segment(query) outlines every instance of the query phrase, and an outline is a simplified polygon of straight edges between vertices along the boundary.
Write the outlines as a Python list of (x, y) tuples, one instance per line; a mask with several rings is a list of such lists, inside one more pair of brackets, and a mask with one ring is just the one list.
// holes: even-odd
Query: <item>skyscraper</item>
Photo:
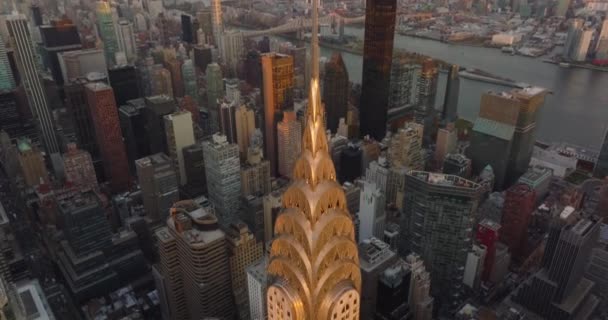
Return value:
[(262, 55), (263, 92), (264, 110), (264, 121), (265, 153), (271, 164), (272, 176), (276, 176), (278, 168), (277, 151), (277, 134), (276, 127), (281, 115), (283, 111), (292, 107), (293, 103), (293, 89), (294, 85), (293, 56), (272, 53)]
[(386, 135), (386, 129), (391, 66), (393, 53), (393, 43), (397, 4), (395, 0), (367, 0), (366, 5), (365, 33), (364, 40), (363, 69), (362, 88), (360, 106), (361, 136), (369, 135), (377, 140), (381, 140)]
[(235, 115), (237, 106), (235, 102), (222, 102), (219, 109), (219, 113), (220, 133), (227, 137), (228, 142), (236, 144), (237, 142), (237, 131)]
[(255, 129), (255, 114), (253, 110), (243, 105), (236, 109), (235, 113), (236, 135), (240, 153), (244, 156), (246, 154), (251, 142)]
[(389, 109), (402, 107), (411, 106), (417, 101), (415, 90), (420, 71), (420, 65), (416, 64), (408, 58), (401, 55), (394, 55), (391, 67), (389, 102)]
[(186, 59), (182, 65), (182, 76), (184, 85), (185, 95), (190, 96), (198, 106), (199, 102), (200, 104), (199, 99), (198, 87), (194, 65), (192, 59)]
[(447, 309), (457, 306), (462, 298), (462, 289), (463, 271), (466, 263), (467, 253), (472, 245), (472, 232), (475, 216), (482, 191), (481, 185), (457, 176), (419, 171), (410, 171), (406, 176), (405, 184), (404, 217), (402, 229), (406, 235), (403, 243), (402, 252), (412, 251), (422, 256), (430, 269), (435, 295)]
[(201, 143), (194, 143), (196, 144), (182, 148), (185, 169), (187, 178), (188, 178), (187, 183), (186, 190), (194, 196), (198, 196), (207, 192), (206, 179), (204, 160), (203, 149)]
[(386, 201), (385, 196), (373, 182), (363, 181), (360, 195), (359, 210), (357, 214), (360, 222), (359, 233), (359, 240), (363, 241), (374, 237), (379, 239), (383, 238), (386, 221), (386, 215), (385, 211)]
[(340, 53), (334, 53), (329, 61), (325, 65), (325, 72), (323, 86), (323, 99), (327, 113), (327, 128), (334, 133), (337, 131), (339, 120), (341, 118), (345, 118), (347, 113), (349, 96), (349, 75), (341, 55)]
[(42, 182), (48, 182), (48, 173), (42, 152), (37, 147), (32, 145), (30, 141), (25, 139), (20, 139), (17, 144), (18, 154), (18, 161), (25, 183), (29, 187), (33, 187), (37, 186)]
[(296, 120), (295, 112), (291, 111), (285, 111), (284, 113), (283, 120), (277, 124), (278, 164), (278, 173), (283, 176), (288, 177), (292, 177), (294, 167), (302, 148), (300, 138), (302, 135), (302, 130), (301, 123)]
[(166, 227), (155, 232), (159, 243), (160, 264), (155, 267), (154, 273), (161, 301), (161, 309), (166, 319), (178, 320), (199, 319), (209, 317), (217, 317), (225, 319), (232, 319), (235, 314), (230, 275), (226, 270), (230, 267), (225, 233), (219, 228), (217, 219), (211, 207), (203, 207), (193, 200), (184, 200), (174, 204), (170, 211)]
[(110, 3), (106, 1), (97, 1), (96, 6), (96, 13), (98, 32), (103, 44), (104, 53), (106, 58), (106, 62), (110, 67), (116, 65), (116, 53), (120, 50), (113, 19)]
[(45, 91), (40, 77), (38, 71), (36, 52), (33, 46), (33, 41), (30, 34), (27, 19), (24, 15), (19, 14), (15, 14), (8, 17), (6, 22), (9, 33), (15, 44), (15, 49), (23, 84), (25, 88), (27, 99), (33, 115), (38, 121), (41, 139), (46, 150), (49, 154), (57, 152), (60, 150), (55, 131), (55, 126)]
[(255, 263), (251, 265), (246, 269), (247, 273), (247, 280), (249, 299), (250, 315), (251, 319), (266, 319), (266, 300), (267, 278), (267, 274), (266, 270), (267, 264), (267, 258), (263, 257)]
[(362, 279), (361, 302), (360, 319), (375, 319), (375, 315), (378, 300), (382, 299), (378, 295), (378, 279), (381, 274), (398, 259), (398, 255), (394, 252), (390, 250), (390, 246), (379, 239), (371, 238), (370, 239), (362, 240), (359, 245), (359, 251), (361, 252), (360, 261), (361, 275)]
[(220, 103), (218, 100), (223, 98), (224, 94), (224, 88), (222, 72), (220, 66), (216, 63), (212, 63), (207, 65), (206, 71), (205, 71), (207, 87), (207, 98), (208, 96), (207, 108), (210, 118), (210, 124), (209, 132), (214, 133), (219, 132), (219, 109)]
[(75, 50), (82, 48), (81, 40), (76, 26), (70, 19), (64, 19), (60, 20), (52, 20), (50, 25), (44, 25), (39, 27), (40, 35), (42, 39), (42, 51), (44, 66), (50, 70), (53, 80), (59, 85), (63, 85), (65, 80), (62, 73), (59, 58), (59, 53)]
[(164, 116), (166, 138), (167, 142), (168, 154), (172, 159), (175, 171), (178, 175), (179, 184), (183, 186), (187, 183), (188, 178), (183, 157), (183, 148), (194, 144), (195, 140), (191, 114), (187, 111), (180, 111)]
[(211, 9), (211, 26), (214, 44), (217, 48), (221, 46), (221, 36), (223, 32), (222, 9), (220, 0), (212, 0), (210, 5)]
[(438, 69), (435, 62), (429, 58), (423, 62), (421, 72), (417, 84), (418, 106), (417, 114), (415, 116), (418, 123), (422, 123), (424, 127), (423, 132), (423, 143), (425, 146), (434, 142), (437, 132), (437, 112), (435, 108), (438, 79)]
[(442, 112), (442, 119), (447, 123), (451, 123), (457, 120), (458, 105), (458, 101), (460, 88), (459, 69), (459, 65), (452, 65), (449, 72), (448, 77), (443, 107)]
[[(283, 195), (285, 210), (276, 220), (275, 229), (276, 237), (271, 246), (268, 270), (270, 281), (267, 293), (267, 314), (270, 319), (289, 318), (296, 320), (313, 319), (329, 319), (334, 317), (342, 319), (358, 319), (359, 313), (361, 282), (358, 252), (355, 242), (355, 230), (346, 206), (346, 201), (343, 189), (336, 181), (336, 175), (330, 155), (324, 125), (324, 116), (319, 87), (319, 51), (317, 33), (313, 31), (311, 48), (312, 54), (312, 68), (306, 126), (303, 137), (303, 152), (294, 169), (294, 182)], [(317, 2), (314, 0), (312, 25), (315, 30), (318, 24)]]
[(248, 150), (246, 163), (241, 168), (241, 191), (243, 196), (254, 195), (261, 196), (271, 192), (270, 167), (269, 161), (264, 159), (262, 149), (258, 146), (251, 146)]
[(392, 167), (404, 167), (413, 170), (420, 170), (424, 169), (424, 163), (422, 157), (422, 137), (418, 135), (418, 131), (414, 128), (406, 125), (405, 127), (398, 130), (395, 134), (391, 136), (390, 142), (388, 144), (388, 158), (389, 162)]
[(237, 145), (228, 142), (226, 136), (218, 134), (214, 134), (211, 139), (203, 142), (203, 150), (209, 199), (214, 205), (220, 220), (223, 224), (230, 223), (237, 213), (239, 206), (239, 197), (241, 193), (240, 168), (240, 159)]
[(528, 228), (533, 212), (535, 208), (536, 194), (530, 186), (523, 184), (517, 184), (507, 189), (504, 205), (501, 223), (502, 227), (500, 237), (501, 241), (505, 243), (509, 248), (513, 256), (517, 258), (525, 258), (523, 255), (527, 240)]
[(546, 89), (535, 87), (500, 93), (486, 93), (482, 95), (480, 113), (474, 124), (468, 155), (472, 160), (474, 173), (478, 173), (490, 164), (495, 174), (495, 186), (499, 191), (508, 187), (526, 172), (530, 161), (535, 140), (536, 121), (540, 109), (544, 103)]
[(159, 96), (151, 96), (145, 98), (145, 108), (142, 109), (144, 117), (147, 136), (147, 140), (149, 145), (149, 150), (150, 154), (159, 153), (159, 152), (168, 153), (165, 130), (164, 116), (175, 112), (176, 108), (176, 104), (173, 97), (163, 95)]
[(232, 77), (237, 75), (237, 68), (243, 54), (243, 35), (241, 31), (227, 31), (229, 32), (224, 32), (220, 35), (221, 39), (220, 44), (220, 54), (224, 64), (226, 65), (228, 75)]
[(140, 97), (139, 86), (137, 78), (137, 70), (134, 66), (128, 65), (123, 66), (116, 66), (108, 69), (108, 74), (109, 82), (114, 91), (117, 106), (121, 106), (126, 104), (130, 100), (136, 99)]
[(119, 121), (118, 112), (112, 88), (106, 84), (98, 82), (85, 85), (85, 90), (95, 130), (100, 153), (103, 163), (105, 176), (110, 182), (111, 187), (114, 192), (124, 191), (128, 189), (130, 182), (129, 170), (127, 156)]
[(95, 135), (95, 131), (90, 108), (89, 108), (84, 86), (87, 82), (84, 80), (77, 80), (69, 83), (64, 86), (64, 90), (66, 97), (66, 107), (73, 115), (76, 128), (76, 134), (78, 145), (90, 153), (93, 158), (97, 158), (99, 153)]
[(69, 143), (67, 146), (67, 151), (63, 155), (64, 168), (66, 180), (74, 184), (75, 187), (80, 190), (86, 190), (97, 189), (98, 183), (96, 174), (93, 166), (93, 162), (90, 153), (84, 150), (78, 149), (76, 143)]
[(133, 24), (126, 20), (120, 20), (116, 31), (118, 46), (119, 51), (125, 53), (128, 63), (133, 63), (137, 55), (137, 42), (136, 44), (133, 28)]
[(247, 275), (246, 268), (261, 258), (263, 254), (263, 243), (258, 241), (251, 232), (245, 223), (231, 224), (227, 230), (227, 239), (230, 263), (230, 270), (232, 290), (237, 308), (239, 320), (251, 320), (250, 314), (247, 287)]
[(0, 38), (0, 90), (5, 91), (10, 91), (14, 90), (16, 86), (15, 81), (13, 74), (7, 54), (6, 46), (5, 45), (4, 40)]
[(177, 174), (172, 166), (171, 159), (163, 153), (158, 153), (136, 160), (135, 162), (138, 180), (141, 188), (143, 203), (147, 218), (151, 221), (164, 221), (168, 214), (169, 208), (179, 199)]
[(501, 225), (491, 219), (485, 218), (478, 224), (476, 234), (476, 238), (479, 243), (485, 247), (486, 251), (484, 264), (483, 269), (482, 277), (481, 277), (483, 281), (489, 281), (493, 270), (495, 261), (497, 244), (499, 237), (499, 232)]
[(411, 254), (406, 257), (406, 263), (412, 274), (411, 276), (410, 287), (408, 298), (409, 304), (412, 311), (412, 320), (428, 320), (432, 319), (434, 299), (430, 296), (431, 282), (431, 277), (429, 271), (426, 270), (424, 262), (419, 255)]

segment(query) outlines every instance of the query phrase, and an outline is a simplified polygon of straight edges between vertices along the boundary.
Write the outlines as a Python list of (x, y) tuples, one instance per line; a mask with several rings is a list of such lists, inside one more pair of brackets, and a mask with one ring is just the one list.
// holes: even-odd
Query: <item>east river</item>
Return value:
[[(431, 40), (395, 35), (395, 48), (403, 49), (423, 54), (465, 67), (479, 69), (495, 75), (546, 88), (554, 93), (547, 96), (538, 124), (537, 139), (547, 142), (559, 142), (563, 141), (587, 148), (599, 149), (604, 132), (608, 124), (608, 72), (593, 71), (585, 69), (565, 68), (543, 62), (539, 59), (507, 55), (496, 49), (447, 44)], [(474, 120), (478, 112), (481, 94), (489, 90), (499, 91), (510, 90), (511, 88), (478, 81), (461, 78), (459, 102), (459, 115), (468, 120)], [(351, 81), (361, 83), (362, 59), (360, 55), (342, 52), (343, 57), (349, 73)], [(442, 98), (445, 88), (445, 74), (441, 74), (437, 96)], [(345, 32), (362, 36), (364, 29), (347, 27)], [(330, 49), (322, 48), (321, 54), (328, 57), (332, 54)]]

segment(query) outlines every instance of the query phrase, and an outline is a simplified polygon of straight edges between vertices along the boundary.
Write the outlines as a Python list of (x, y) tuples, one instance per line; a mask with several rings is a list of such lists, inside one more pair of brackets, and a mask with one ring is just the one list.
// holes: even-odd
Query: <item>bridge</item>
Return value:
[[(255, 30), (242, 32), (243, 37), (255, 37), (267, 35), (272, 35), (297, 32), (305, 30), (310, 30), (312, 27), (312, 20), (309, 18), (304, 18), (300, 17), (298, 18), (292, 19), (286, 23), (266, 30)], [(335, 23), (334, 24), (338, 25), (342, 23), (345, 25), (365, 22), (365, 16), (356, 17), (352, 18), (344, 17), (335, 14), (331, 14), (323, 17), (319, 17), (319, 25)]]

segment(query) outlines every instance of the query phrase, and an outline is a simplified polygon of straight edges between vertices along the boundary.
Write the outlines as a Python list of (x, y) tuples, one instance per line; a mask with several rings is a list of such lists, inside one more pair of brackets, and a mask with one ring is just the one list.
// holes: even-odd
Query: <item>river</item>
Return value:
[[(394, 47), (423, 54), (465, 67), (476, 68), (500, 76), (542, 87), (549, 89), (553, 94), (547, 96), (538, 124), (537, 139), (548, 142), (559, 142), (563, 141), (587, 148), (599, 149), (604, 132), (608, 124), (608, 73), (584, 69), (564, 68), (552, 64), (544, 63), (539, 59), (505, 54), (496, 49), (449, 44), (425, 39), (396, 35)], [(459, 115), (468, 120), (474, 120), (478, 113), (481, 94), (489, 90), (511, 90), (502, 86), (461, 78), (459, 102)], [(352, 82), (361, 83), (362, 59), (360, 55), (342, 52), (343, 57)], [(442, 73), (439, 84), (438, 101), (442, 101), (445, 88), (445, 75)], [(362, 36), (364, 29), (347, 27), (345, 31), (350, 34)], [(332, 54), (330, 49), (321, 48), (321, 54), (328, 57)]]

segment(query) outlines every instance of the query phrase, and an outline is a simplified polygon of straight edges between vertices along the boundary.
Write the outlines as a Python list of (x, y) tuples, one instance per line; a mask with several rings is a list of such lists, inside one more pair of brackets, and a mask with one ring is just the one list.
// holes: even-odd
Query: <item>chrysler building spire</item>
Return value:
[(294, 167), (294, 181), (282, 198), (284, 210), (278, 217), (275, 224), (275, 238), (271, 246), (270, 258), (268, 269), (270, 283), (267, 293), (267, 303), (268, 319), (319, 320), (340, 319), (359, 320), (361, 280), (354, 225), (346, 206), (346, 199), (342, 187), (337, 183), (334, 164), (328, 152), (328, 146), (324, 124), (324, 115), (319, 86), (318, 9), (318, 2), (314, 0), (313, 7), (311, 56), (313, 66), (309, 96), (306, 125), (302, 140), (302, 152)]

